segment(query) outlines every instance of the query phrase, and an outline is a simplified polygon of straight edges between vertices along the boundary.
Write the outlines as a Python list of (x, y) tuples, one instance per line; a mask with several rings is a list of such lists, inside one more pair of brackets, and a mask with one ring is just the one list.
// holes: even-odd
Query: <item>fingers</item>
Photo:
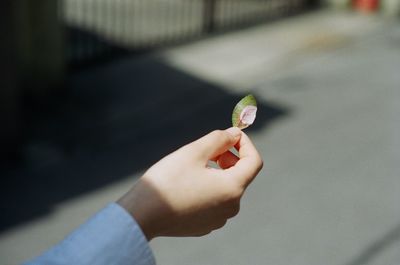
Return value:
[(241, 136), (241, 132), (239, 128), (235, 127), (232, 127), (226, 130), (217, 130), (212, 132), (190, 144), (189, 146), (194, 149), (194, 153), (201, 155), (202, 160), (207, 161), (220, 155), (224, 153), (236, 144), (239, 140)]
[(221, 168), (223, 169), (227, 169), (235, 165), (239, 159), (239, 158), (228, 150), (224, 153), (220, 155), (216, 161)]
[[(202, 162), (206, 162), (211, 159), (217, 162), (221, 168), (225, 170), (221, 173), (229, 177), (228, 178), (237, 180), (243, 188), (246, 188), (256, 176), (263, 166), (263, 162), (258, 152), (249, 138), (246, 134), (236, 127), (233, 127), (226, 130), (217, 130), (212, 132), (190, 144), (187, 146), (189, 153), (197, 154)], [(234, 146), (238, 150), (239, 158), (238, 158), (227, 150)]]
[(246, 134), (242, 132), (242, 135), (238, 144), (236, 145), (239, 153), (239, 159), (235, 165), (225, 170), (225, 173), (229, 175), (229, 177), (237, 179), (243, 187), (247, 187), (255, 177), (261, 169), (263, 165), (263, 162), (258, 152), (249, 138)]

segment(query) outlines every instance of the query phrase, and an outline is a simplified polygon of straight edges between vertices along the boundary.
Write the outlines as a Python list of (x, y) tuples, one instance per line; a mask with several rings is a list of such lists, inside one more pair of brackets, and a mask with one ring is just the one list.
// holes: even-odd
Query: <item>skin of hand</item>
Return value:
[[(228, 219), (238, 214), (240, 206), (240, 200), (246, 188), (262, 168), (263, 162), (258, 152), (247, 135), (235, 126), (226, 130), (216, 130), (197, 140), (180, 148), (153, 165), (136, 183), (133, 188), (116, 202), (123, 207), (135, 218), (148, 240), (161, 236), (202, 236), (225, 225)], [(220, 168), (211, 168), (207, 165), (210, 160), (217, 162)], [(239, 158), (228, 150), (233, 146), (238, 150)]]

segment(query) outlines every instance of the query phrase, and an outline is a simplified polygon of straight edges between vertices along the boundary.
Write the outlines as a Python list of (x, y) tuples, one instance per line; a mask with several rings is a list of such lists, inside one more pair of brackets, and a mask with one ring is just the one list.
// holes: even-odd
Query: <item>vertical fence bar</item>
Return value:
[[(182, 18), (182, 12), (173, 9), (177, 7), (176, 3), (171, 3), (177, 1), (169, 0), (171, 1), (166, 1), (162, 3), (163, 10), (159, 10), (158, 6), (154, 6), (154, 12), (162, 12), (158, 17), (157, 24), (164, 27), (164, 32), (161, 31), (159, 34), (161, 38), (160, 44), (164, 43), (165, 44), (169, 43), (174, 40), (177, 34), (173, 31), (179, 32), (180, 28), (179, 22)], [(157, 38), (155, 35), (154, 39), (156, 42)], [(157, 45), (156, 43), (153, 45)], [(164, 17), (163, 15), (164, 12)]]
[(129, 30), (130, 12), (130, 5), (129, 0), (124, 0), (123, 3), (124, 7), (123, 8), (123, 17), (124, 17), (122, 25), (122, 34), (124, 37), (124, 42), (127, 47), (130, 47), (130, 41), (129, 43), (130, 37)]
[(120, 13), (118, 12), (121, 10), (120, 7), (121, 1), (119, 0), (113, 0), (112, 3), (112, 7), (111, 12), (112, 10), (111, 17), (112, 15), (111, 35), (111, 39), (115, 42), (119, 43), (121, 34), (120, 33), (121, 28), (120, 27), (120, 22), (122, 18)]
[(229, 4), (229, 9), (228, 24), (229, 28), (233, 27), (235, 22), (234, 20), (235, 14), (235, 5), (234, 0), (227, 0)]
[(128, 4), (127, 10), (128, 14), (127, 25), (127, 36), (129, 40), (129, 45), (130, 49), (135, 49), (133, 40), (136, 29), (135, 17), (136, 15), (135, 0), (127, 0)]
[(82, 15), (83, 35), (85, 39), (84, 40), (84, 57), (89, 58), (89, 59), (93, 58), (92, 52), (92, 48), (94, 45), (94, 36), (89, 34), (88, 34), (91, 30), (92, 29), (91, 24), (93, 24), (94, 23), (90, 23), (91, 18), (84, 15), (86, 14), (90, 14), (90, 4), (89, 0), (85, 0), (83, 1), (82, 2), (82, 8), (83, 10)]
[(203, 32), (205, 33), (209, 33), (214, 31), (215, 27), (215, 12), (216, 0), (203, 0)]
[(144, 42), (142, 38), (142, 21), (141, 16), (143, 11), (142, 10), (142, 6), (143, 0), (137, 0), (137, 9), (135, 21), (136, 21), (136, 27), (137, 31), (136, 32), (136, 42), (138, 46), (139, 49), (143, 47), (144, 46)]
[(192, 24), (191, 10), (190, 8), (191, 0), (189, 1), (183, 1), (185, 2), (181, 4), (184, 5), (183, 9), (186, 14), (187, 18), (187, 25), (184, 29), (182, 33), (183, 37), (189, 36), (189, 32)]
[(232, 9), (233, 13), (232, 18), (232, 25), (233, 27), (239, 24), (240, 18), (240, 5), (238, 0), (233, 0), (233, 4)]
[[(96, 32), (94, 33), (100, 32), (101, 26), (100, 28), (100, 24), (103, 18), (102, 10), (103, 8), (103, 1), (101, 0), (96, 0), (96, 5), (94, 11), (95, 9), (96, 17)], [(98, 40), (95, 51), (96, 56), (98, 53), (99, 55), (104, 51), (105, 47), (104, 41), (103, 39), (99, 37)]]
[(204, 23), (203, 22), (203, 10), (200, 8), (205, 4), (201, 1), (195, 0), (193, 0), (192, 12), (195, 14), (195, 18), (194, 22), (196, 26), (194, 32), (194, 36), (199, 36), (204, 33), (203, 32)]

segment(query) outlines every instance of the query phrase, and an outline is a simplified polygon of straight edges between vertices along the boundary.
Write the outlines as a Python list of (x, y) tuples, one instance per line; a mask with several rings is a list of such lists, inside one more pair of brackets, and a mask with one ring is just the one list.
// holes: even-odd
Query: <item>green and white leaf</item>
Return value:
[(251, 125), (252, 124), (247, 124), (245, 123), (241, 120), (240, 119), (242, 113), (245, 108), (249, 106), (257, 107), (257, 103), (255, 97), (251, 94), (249, 94), (239, 101), (235, 107), (232, 114), (232, 125), (241, 129), (247, 128), (247, 127)]

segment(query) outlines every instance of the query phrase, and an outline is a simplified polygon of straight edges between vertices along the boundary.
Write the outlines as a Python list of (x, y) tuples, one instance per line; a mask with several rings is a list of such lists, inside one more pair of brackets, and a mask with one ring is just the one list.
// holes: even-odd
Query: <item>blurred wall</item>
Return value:
[(15, 22), (17, 27), (16, 32), (19, 65), (26, 90), (26, 95), (33, 97), (35, 101), (40, 100), (48, 94), (54, 87), (59, 85), (63, 77), (64, 52), (63, 45), (63, 28), (59, 20), (58, 11), (58, 6), (60, 1), (50, 0), (43, 0), (39, 1), (31, 0), (17, 0), (15, 6)]
[(16, 146), (20, 131), (20, 103), (19, 99), (21, 93), (18, 80), (19, 80), (17, 62), (17, 51), (15, 48), (16, 44), (15, 19), (15, 13), (11, 12), (15, 10), (15, 1), (11, 0), (0, 1), (0, 27), (2, 36), (2, 40), (0, 46), (0, 68), (1, 72), (0, 85), (0, 144), (1, 148), (0, 155), (5, 156), (12, 148)]
[(1, 157), (9, 157), (10, 153), (16, 151), (23, 140), (23, 134), (27, 114), (34, 108), (40, 108), (43, 103), (49, 100), (50, 95), (61, 88), (64, 75), (64, 53), (62, 27), (58, 20), (58, 1), (50, 0), (35, 1), (31, 0), (2, 0), (0, 4), (0, 24), (2, 36), (0, 68), (2, 72), (0, 98), (0, 121), (1, 125), (0, 136), (1, 147), (0, 152)]

